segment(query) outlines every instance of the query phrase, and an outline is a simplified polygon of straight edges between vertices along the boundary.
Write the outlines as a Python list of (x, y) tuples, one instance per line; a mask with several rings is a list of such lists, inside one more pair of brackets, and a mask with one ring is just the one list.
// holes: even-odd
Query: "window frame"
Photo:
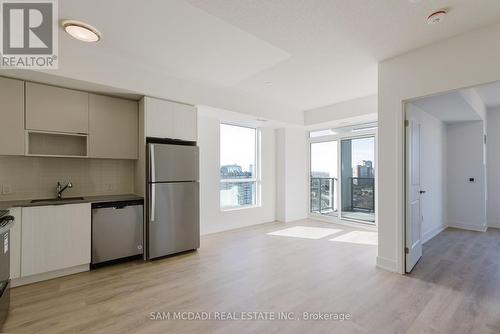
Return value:
[[(261, 206), (261, 136), (261, 128), (227, 122), (220, 122), (219, 125), (219, 173), (219, 208), (221, 212), (228, 211), (232, 211), (253, 208)], [(220, 158), (221, 134), (220, 130), (222, 125), (225, 125), (243, 128), (251, 129), (255, 131), (255, 138), (254, 142), (255, 148), (254, 152), (255, 152), (254, 160), (255, 164), (255, 170), (252, 178), (238, 179), (224, 179), (220, 174), (221, 163)], [(255, 203), (247, 205), (226, 206), (222, 206), (221, 200), (222, 200), (221, 196), (220, 185), (226, 183), (248, 183), (251, 182), (255, 184)]]

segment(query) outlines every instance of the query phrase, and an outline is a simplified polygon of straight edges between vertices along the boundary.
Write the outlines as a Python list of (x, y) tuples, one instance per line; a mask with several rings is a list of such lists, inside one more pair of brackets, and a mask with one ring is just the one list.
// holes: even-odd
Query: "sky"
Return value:
[[(327, 142), (315, 143), (311, 144), (311, 172), (325, 172), (329, 173), (330, 177), (339, 177), (337, 169), (337, 141), (331, 141)], [(371, 160), (375, 168), (374, 153), (374, 137), (368, 138), (352, 139), (352, 166), (355, 166), (363, 160)]]
[[(243, 171), (249, 171), (249, 165), (255, 165), (255, 153), (256, 133), (256, 129), (225, 124), (221, 124), (220, 129), (220, 161), (221, 165), (231, 165), (236, 164), (242, 166)], [(337, 169), (337, 141), (328, 141), (330, 142), (313, 143), (311, 146), (311, 172), (328, 172), (331, 177), (339, 177)], [(369, 160), (373, 162), (375, 168), (374, 157), (374, 137), (364, 138), (352, 139), (352, 165), (355, 166), (363, 160)]]
[(231, 165), (236, 164), (241, 166), (244, 171), (249, 171), (250, 164), (255, 165), (256, 129), (243, 127), (224, 124), (221, 124), (220, 129), (220, 161), (221, 165)]

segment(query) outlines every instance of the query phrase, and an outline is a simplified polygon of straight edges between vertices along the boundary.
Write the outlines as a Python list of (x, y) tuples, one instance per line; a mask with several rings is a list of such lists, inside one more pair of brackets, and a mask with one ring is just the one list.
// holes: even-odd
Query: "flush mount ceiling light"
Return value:
[(447, 11), (443, 9), (431, 13), (428, 15), (426, 20), (429, 25), (440, 23), (443, 20), (447, 13)]
[(83, 22), (72, 20), (67, 20), (62, 22), (62, 26), (67, 33), (73, 37), (81, 41), (88, 42), (96, 42), (100, 40), (102, 35), (98, 30), (90, 25)]

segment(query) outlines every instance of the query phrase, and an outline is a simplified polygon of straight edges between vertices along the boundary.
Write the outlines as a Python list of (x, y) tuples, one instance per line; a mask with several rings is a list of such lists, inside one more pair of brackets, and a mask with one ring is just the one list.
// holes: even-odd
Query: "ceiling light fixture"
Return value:
[(440, 23), (443, 20), (447, 13), (447, 11), (443, 9), (441, 10), (435, 11), (428, 15), (426, 20), (429, 25)]
[(90, 25), (83, 22), (72, 20), (67, 20), (62, 22), (62, 25), (64, 29), (68, 34), (77, 39), (84, 42), (96, 42), (100, 40), (102, 35), (98, 30)]

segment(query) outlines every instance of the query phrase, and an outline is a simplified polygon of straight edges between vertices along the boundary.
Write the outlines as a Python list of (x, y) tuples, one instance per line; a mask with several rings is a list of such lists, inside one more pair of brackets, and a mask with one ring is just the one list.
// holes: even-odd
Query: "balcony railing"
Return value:
[(315, 177), (310, 177), (310, 204), (311, 212), (323, 214), (331, 213), (336, 211), (334, 200), (334, 189), (337, 178)]
[(375, 189), (374, 178), (350, 177), (351, 195), (351, 206), (353, 210), (358, 211), (370, 212), (374, 212), (375, 208)]

